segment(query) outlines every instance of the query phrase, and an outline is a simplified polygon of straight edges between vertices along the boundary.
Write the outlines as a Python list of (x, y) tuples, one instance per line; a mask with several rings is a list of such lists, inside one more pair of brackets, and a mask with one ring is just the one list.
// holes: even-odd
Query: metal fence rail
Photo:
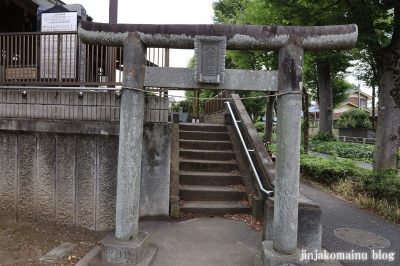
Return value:
[(375, 144), (375, 138), (365, 138), (361, 137), (343, 136), (339, 136), (339, 140), (345, 142), (350, 142), (366, 144)]
[[(31, 32), (27, 33), (0, 33), (0, 86), (100, 86), (113, 87), (122, 85), (123, 57), (123, 48), (82, 44), (76, 32)], [(162, 48), (148, 48), (147, 53), (147, 66), (168, 67), (169, 55), (169, 50)]]

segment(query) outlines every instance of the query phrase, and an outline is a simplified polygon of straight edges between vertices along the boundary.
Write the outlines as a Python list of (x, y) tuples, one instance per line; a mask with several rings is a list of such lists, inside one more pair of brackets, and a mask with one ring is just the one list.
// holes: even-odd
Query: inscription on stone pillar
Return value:
[(106, 260), (107, 262), (124, 263), (132, 263), (132, 258), (131, 256), (132, 254), (133, 253), (128, 250), (116, 249), (108, 249), (105, 253), (107, 256)]
[(225, 61), (226, 41), (226, 37), (214, 36), (196, 36), (194, 45), (195, 49), (195, 76), (194, 78), (196, 82), (205, 83), (224, 83)]

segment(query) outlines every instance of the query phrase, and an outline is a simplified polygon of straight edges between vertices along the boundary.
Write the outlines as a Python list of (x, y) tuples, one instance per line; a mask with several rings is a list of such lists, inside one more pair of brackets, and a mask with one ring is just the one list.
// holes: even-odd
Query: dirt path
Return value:
[(74, 256), (69, 261), (67, 256), (57, 261), (55, 265), (60, 266), (74, 265), (107, 235), (110, 232), (96, 232), (86, 229), (80, 227), (38, 223), (11, 223), (0, 220), (0, 266), (4, 266), (19, 265), (23, 266), (34, 265), (49, 265), (38, 260), (43, 256), (56, 247), (65, 242), (70, 242), (78, 245), (72, 252), (70, 256)]

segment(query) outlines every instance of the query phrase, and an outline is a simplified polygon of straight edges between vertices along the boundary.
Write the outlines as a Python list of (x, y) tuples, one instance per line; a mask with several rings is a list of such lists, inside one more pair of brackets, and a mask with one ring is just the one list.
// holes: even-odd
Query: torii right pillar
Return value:
[(272, 266), (277, 265), (308, 265), (310, 261), (305, 261), (300, 259), (297, 244), (298, 215), (300, 149), (301, 116), (302, 98), (302, 69), (304, 54), (302, 38), (299, 36), (291, 34), (288, 40), (279, 51), (279, 74), (278, 86), (279, 94), (286, 93), (278, 97), (277, 132), (277, 150), (276, 167), (275, 190), (274, 194), (275, 200), (273, 235), (273, 241), (264, 241), (262, 244), (264, 261), (264, 265)]

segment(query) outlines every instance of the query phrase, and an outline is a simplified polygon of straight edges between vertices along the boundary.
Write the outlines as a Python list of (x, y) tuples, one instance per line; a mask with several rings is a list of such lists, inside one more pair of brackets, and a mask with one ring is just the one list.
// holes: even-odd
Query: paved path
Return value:
[(151, 265), (156, 266), (248, 266), (252, 265), (252, 259), (253, 255), (260, 254), (262, 234), (253, 230), (243, 222), (235, 221), (216, 217), (212, 218), (198, 218), (186, 221), (174, 223), (155, 221), (140, 222), (139, 229), (150, 233), (150, 243), (157, 245), (158, 250)]
[[(312, 200), (321, 207), (323, 215), (323, 235), (322, 244), (323, 248), (332, 253), (343, 252), (352, 252), (367, 253), (368, 257), (368, 261), (350, 261), (352, 260), (341, 261), (342, 264), (348, 266), (358, 265), (369, 266), (376, 266), (385, 265), (396, 266), (400, 265), (400, 226), (395, 224), (386, 222), (385, 220), (372, 213), (362, 210), (350, 203), (337, 197), (301, 182), (300, 187), (300, 193), (306, 197)], [(395, 253), (393, 262), (372, 259), (372, 250), (352, 244), (340, 239), (334, 235), (334, 230), (339, 228), (352, 228), (365, 230), (374, 233), (383, 237), (390, 241), (390, 246), (385, 248), (381, 249), (381, 254), (385, 253), (389, 258), (389, 253)]]
[[(260, 257), (261, 251), (261, 242), (262, 234), (253, 230), (244, 223), (216, 217), (212, 218), (199, 218), (186, 221), (173, 223), (160, 221), (143, 221), (139, 223), (139, 230), (150, 232), (150, 243), (157, 245), (158, 249), (151, 266), (248, 266), (253, 265), (253, 260), (257, 266), (262, 264)], [(341, 261), (342, 265), (349, 266), (396, 266), (400, 265), (400, 226), (390, 223), (373, 214), (358, 208), (344, 200), (301, 182), (300, 187), (301, 194), (317, 203), (321, 207), (323, 215), (323, 232), (322, 247), (330, 253), (347, 253), (351, 252), (367, 254), (368, 261)], [(334, 236), (334, 230), (339, 228), (352, 228), (365, 230), (380, 235), (390, 241), (390, 246), (381, 250), (384, 254), (395, 253), (393, 262), (372, 259), (372, 251), (368, 248), (364, 248), (344, 241)], [(318, 266), (337, 265), (337, 262), (327, 263), (312, 263), (311, 266)], [(82, 260), (79, 265), (88, 265)], [(98, 251), (101, 246), (96, 246)]]
[[(253, 259), (256, 265), (262, 265), (260, 258), (261, 250), (261, 233), (250, 229), (245, 223), (215, 217), (213, 218), (199, 218), (177, 223), (173, 223), (158, 221), (144, 221), (139, 223), (139, 229), (150, 233), (150, 243), (157, 245), (158, 249), (151, 266), (214, 266), (237, 266), (241, 265), (246, 266), (253, 265)], [(366, 211), (362, 210), (348, 202), (337, 197), (301, 182), (300, 187), (300, 194), (312, 200), (321, 207), (323, 215), (323, 230), (322, 247), (330, 253), (358, 253), (367, 255), (367, 261), (359, 261), (345, 260), (339, 261), (346, 266), (400, 266), (400, 226), (387, 222), (378, 216)], [(333, 231), (339, 228), (351, 228), (365, 230), (383, 237), (390, 241), (390, 245), (380, 250), (388, 259), (394, 252), (394, 261), (374, 260), (372, 250), (349, 243), (335, 236)], [(338, 265), (336, 261), (328, 264), (322, 263), (311, 263), (312, 266)]]
[[(357, 165), (361, 168), (363, 168), (371, 170), (373, 169), (373, 167), (371, 163), (362, 162), (358, 162), (355, 161), (353, 162)], [(310, 151), (309, 154), (311, 155), (315, 155), (326, 159), (330, 156), (332, 155), (330, 155), (321, 153)]]

